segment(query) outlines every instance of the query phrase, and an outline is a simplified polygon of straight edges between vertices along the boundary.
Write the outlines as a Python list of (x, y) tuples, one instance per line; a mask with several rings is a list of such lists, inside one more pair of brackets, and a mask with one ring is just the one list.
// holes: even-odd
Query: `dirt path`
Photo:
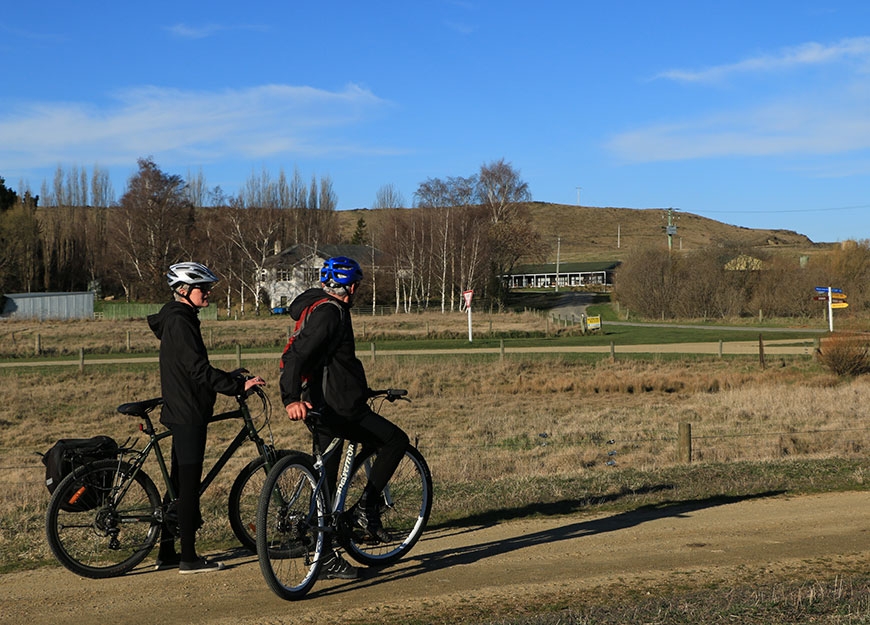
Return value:
[(655, 589), (660, 582), (701, 584), (706, 580), (741, 582), (759, 573), (770, 581), (783, 572), (827, 575), (837, 571), (866, 571), (870, 565), (870, 491), (796, 497), (774, 496), (725, 501), (685, 502), (623, 513), (524, 520), (487, 527), (451, 529), (427, 533), (407, 560), (382, 571), (367, 570), (364, 579), (354, 582), (320, 582), (304, 601), (284, 602), (265, 586), (255, 557), (214, 553), (229, 566), (223, 573), (181, 577), (174, 571), (154, 572), (144, 567), (121, 578), (97, 581), (80, 578), (60, 567), (0, 576), (0, 624), (81, 625), (142, 623), (239, 625), (243, 624), (338, 623), (341, 616), (400, 622), (433, 614), (477, 615), (522, 605), (524, 597), (576, 598), (594, 590)]

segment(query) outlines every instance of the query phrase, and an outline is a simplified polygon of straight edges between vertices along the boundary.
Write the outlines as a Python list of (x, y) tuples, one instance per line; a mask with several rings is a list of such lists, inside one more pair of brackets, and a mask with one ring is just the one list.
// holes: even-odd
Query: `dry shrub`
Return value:
[(870, 373), (870, 335), (863, 333), (838, 333), (822, 340), (818, 354), (819, 361), (830, 370), (840, 376), (855, 376)]

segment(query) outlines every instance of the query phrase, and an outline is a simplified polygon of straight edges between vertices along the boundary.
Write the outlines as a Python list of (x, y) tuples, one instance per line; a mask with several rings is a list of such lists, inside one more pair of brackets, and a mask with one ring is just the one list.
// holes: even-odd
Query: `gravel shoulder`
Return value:
[(152, 572), (153, 560), (124, 577), (106, 580), (83, 579), (59, 567), (0, 575), (0, 624), (79, 625), (142, 623), (239, 625), (244, 624), (336, 623), (340, 621), (403, 622), (451, 613), (464, 623), (505, 613), (524, 605), (526, 596), (564, 602), (594, 593), (654, 592), (659, 588), (676, 583), (701, 587), (707, 582), (740, 583), (755, 576), (827, 576), (837, 572), (870, 570), (870, 491), (802, 496), (777, 496), (672, 503), (620, 513), (527, 519), (483, 527), (441, 529), (427, 532), (408, 559), (383, 570), (367, 569), (362, 580), (319, 582), (306, 600), (286, 603), (269, 591), (262, 577), (255, 557), (245, 553), (210, 554), (227, 564), (225, 572), (181, 577), (174, 571)]

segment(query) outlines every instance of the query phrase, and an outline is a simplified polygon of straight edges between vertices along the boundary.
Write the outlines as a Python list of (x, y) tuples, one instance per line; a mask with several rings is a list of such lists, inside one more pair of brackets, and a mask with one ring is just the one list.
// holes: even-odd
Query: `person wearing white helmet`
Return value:
[(199, 490), (202, 475), (208, 423), (213, 413), (217, 393), (234, 396), (266, 382), (260, 377), (246, 379), (240, 375), (241, 371), (229, 372), (211, 366), (200, 330), (199, 309), (209, 307), (209, 293), (219, 278), (204, 265), (194, 262), (172, 264), (167, 273), (167, 281), (174, 297), (159, 312), (147, 317), (148, 325), (160, 341), (159, 362), (163, 406), (160, 421), (173, 432), (170, 477), (177, 491), (177, 513), (180, 554), (175, 552), (175, 538), (167, 523), (162, 526), (156, 569), (179, 568), (179, 573), (195, 573), (222, 570), (222, 563), (207, 560), (197, 554), (195, 544), (196, 532), (201, 524)]

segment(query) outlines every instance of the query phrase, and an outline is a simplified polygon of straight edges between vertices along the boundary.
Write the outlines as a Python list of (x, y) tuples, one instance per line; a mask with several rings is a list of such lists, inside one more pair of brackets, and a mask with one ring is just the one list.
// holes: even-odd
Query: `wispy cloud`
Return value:
[(233, 30), (246, 30), (263, 31), (268, 30), (267, 26), (247, 24), (227, 26), (213, 23), (194, 26), (182, 23), (168, 26), (164, 29), (177, 38), (186, 39), (204, 39), (221, 33), (221, 32)]
[[(838, 65), (842, 72), (826, 72), (824, 84), (800, 71), (788, 82), (788, 92), (769, 94), (743, 93), (739, 104), (730, 107), (724, 98), (716, 111), (690, 110), (690, 99), (683, 109), (675, 108), (673, 114), (681, 119), (653, 124), (616, 135), (606, 143), (611, 152), (626, 162), (652, 162), (724, 157), (755, 157), (845, 154), (870, 149), (870, 85), (866, 80), (870, 66), (870, 37), (846, 39), (829, 46), (811, 43), (786, 49), (775, 55), (761, 56), (739, 62), (696, 71), (670, 71), (659, 76), (669, 79), (697, 83), (712, 83), (742, 74)], [(746, 106), (746, 98), (759, 103)]]
[(864, 100), (833, 106), (823, 101), (783, 101), (762, 107), (708, 115), (685, 121), (655, 125), (621, 134), (608, 141), (608, 148), (623, 160), (631, 162), (650, 162), (722, 157), (753, 157), (795, 155), (827, 155), (870, 149), (870, 100)]
[(672, 69), (657, 74), (655, 78), (694, 83), (715, 83), (739, 74), (771, 72), (803, 67), (824, 65), (847, 60), (857, 60), (864, 63), (870, 63), (870, 37), (844, 39), (832, 45), (827, 45), (811, 42), (797, 46), (785, 48), (774, 54), (769, 54), (752, 57), (735, 63), (721, 65), (700, 69)]
[(127, 164), (146, 154), (161, 154), (188, 160), (193, 155), (208, 161), (229, 157), (265, 158), (284, 154), (296, 157), (313, 154), (365, 153), (369, 147), (339, 143), (329, 138), (329, 130), (364, 122), (390, 104), (357, 85), (349, 85), (340, 91), (328, 91), (310, 87), (275, 84), (243, 89), (229, 89), (218, 92), (189, 91), (156, 87), (142, 87), (118, 92), (106, 107), (77, 103), (23, 103), (14, 111), (0, 111), (0, 145), (8, 146), (0, 153), (0, 169), (28, 164), (32, 167), (52, 166), (60, 162), (88, 163), (98, 156), (103, 165)]

